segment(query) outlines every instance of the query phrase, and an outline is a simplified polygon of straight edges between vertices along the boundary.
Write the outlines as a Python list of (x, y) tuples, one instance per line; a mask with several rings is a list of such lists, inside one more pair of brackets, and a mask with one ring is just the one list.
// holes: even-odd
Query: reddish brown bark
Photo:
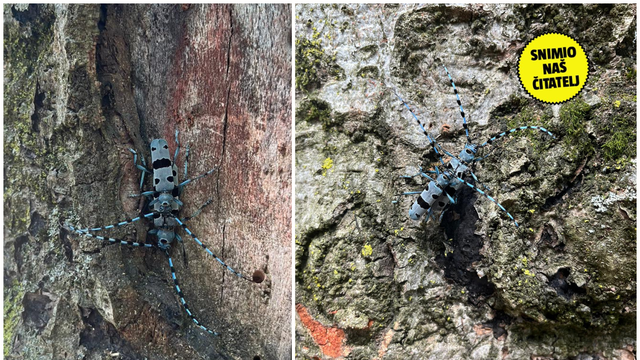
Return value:
[(344, 346), (345, 338), (345, 334), (343, 330), (337, 327), (324, 326), (313, 318), (302, 304), (296, 304), (296, 311), (300, 320), (312, 337), (315, 342), (320, 348), (324, 355), (330, 358), (340, 358), (349, 354), (349, 350)]
[[(122, 358), (185, 359), (214, 358), (291, 359), (291, 8), (287, 5), (140, 5), (66, 6), (32, 5), (5, 9), (7, 51), (5, 92), (11, 109), (5, 113), (5, 190), (5, 295), (15, 303), (17, 315), (8, 340), (9, 354), (21, 354), (27, 358), (97, 358), (118, 353)], [(150, 141), (155, 138), (165, 138), (174, 152), (174, 131), (179, 129), (182, 148), (177, 164), (182, 168), (186, 145), (190, 147), (189, 177), (193, 177), (218, 165), (218, 171), (185, 187), (181, 216), (188, 216), (210, 197), (213, 203), (187, 225), (207, 247), (233, 267), (249, 276), (256, 270), (264, 271), (268, 278), (261, 284), (248, 283), (227, 272), (183, 231), (184, 247), (176, 243), (171, 250), (180, 286), (192, 311), (204, 325), (220, 333), (219, 337), (210, 336), (195, 326), (177, 300), (165, 256), (158, 250), (130, 249), (71, 234), (62, 228), (54, 235), (51, 230), (68, 220), (83, 226), (106, 225), (139, 215), (144, 203), (127, 196), (138, 191), (139, 172), (133, 167), (129, 146), (148, 158)], [(144, 242), (151, 223), (139, 223), (106, 235)]]

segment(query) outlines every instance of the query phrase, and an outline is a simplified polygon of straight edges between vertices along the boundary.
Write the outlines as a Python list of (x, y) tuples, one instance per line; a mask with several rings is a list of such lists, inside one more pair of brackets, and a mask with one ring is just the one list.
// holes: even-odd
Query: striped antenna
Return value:
[(438, 156), (438, 157), (443, 166), (444, 164), (444, 160), (443, 162), (442, 156), (438, 150), (437, 145), (437, 144), (431, 137), (426, 130), (421, 122), (414, 113), (406, 102), (399, 96), (395, 90), (394, 89), (394, 93), (409, 111), (412, 115), (418, 124), (423, 133), (428, 139), (432, 147)]
[(549, 131), (543, 127), (539, 126), (520, 126), (522, 127), (515, 128), (501, 133), (491, 138), (482, 144), (481, 143), (480, 147), (484, 147), (491, 144), (495, 141), (507, 135), (524, 130), (529, 129), (538, 130), (548, 134), (549, 135), (554, 139), (556, 139), (556, 137)]
[(233, 269), (217, 256), (200, 241), (186, 226), (180, 219), (174, 217), (178, 223), (193, 240), (199, 245), (211, 256), (216, 260), (224, 267), (229, 271), (240, 278), (252, 282), (259, 283), (263, 281), (265, 276), (259, 269), (254, 273), (252, 278), (242, 274)]
[(461, 103), (461, 100), (459, 96), (458, 91), (452, 78), (446, 67), (447, 66), (443, 66), (449, 78), (451, 84), (454, 90), (454, 94), (455, 94), (457, 99), (457, 103), (459, 106), (461, 115), (463, 119), (463, 127), (464, 127), (467, 139), (467, 143), (471, 143), (471, 141), (469, 135), (468, 125), (466, 119), (465, 113)]
[(115, 243), (123, 245), (128, 245), (138, 247), (152, 248), (153, 244), (140, 243), (136, 242), (132, 242), (124, 240), (107, 237), (99, 236), (88, 233), (86, 230), (75, 229), (72, 225), (67, 224), (68, 228), (72, 231), (82, 235), (104, 241), (108, 241), (111, 243)]
[(462, 182), (466, 185), (473, 189), (495, 204), (508, 215), (509, 218), (514, 222), (516, 227), (519, 227), (518, 223), (510, 213), (497, 201), (483, 191), (479, 189), (475, 186), (467, 182), (460, 178), (455, 177), (457, 178), (456, 179)]
[(179, 283), (177, 279), (175, 270), (172, 259), (169, 254), (167, 250), (164, 251), (168, 259), (169, 264), (172, 278), (174, 285), (176, 291), (180, 299), (180, 302), (186, 311), (188, 315), (197, 326), (203, 330), (214, 336), (218, 336), (219, 334), (209, 329), (200, 323), (190, 310), (185, 300), (181, 289), (180, 288)]

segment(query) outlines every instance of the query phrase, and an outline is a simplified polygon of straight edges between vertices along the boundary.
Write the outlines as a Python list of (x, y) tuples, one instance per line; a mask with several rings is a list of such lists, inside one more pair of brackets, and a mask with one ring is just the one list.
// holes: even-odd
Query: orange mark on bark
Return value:
[(474, 329), (475, 334), (478, 336), (482, 336), (491, 335), (493, 332), (494, 331), (490, 328), (484, 325), (480, 324), (476, 324), (473, 329)]
[(452, 132), (451, 131), (451, 125), (447, 124), (442, 124), (442, 127), (440, 127), (440, 132), (441, 132), (443, 136), (450, 136)]
[(296, 304), (296, 311), (302, 322), (309, 332), (316, 343), (320, 348), (324, 355), (333, 358), (337, 358), (343, 356), (343, 342), (345, 338), (345, 335), (343, 330), (336, 327), (327, 327), (312, 318), (305, 307), (301, 304)]
[(384, 336), (380, 345), (378, 352), (378, 358), (376, 359), (382, 359), (384, 356), (393, 338), (393, 336), (395, 332), (393, 329), (391, 329), (387, 331), (387, 332)]

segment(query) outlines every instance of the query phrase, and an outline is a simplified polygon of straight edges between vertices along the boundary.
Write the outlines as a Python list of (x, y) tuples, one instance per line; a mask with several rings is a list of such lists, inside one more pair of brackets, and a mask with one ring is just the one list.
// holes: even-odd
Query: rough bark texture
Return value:
[[(469, 5), (297, 5), (296, 6), (296, 353), (302, 358), (395, 359), (634, 359), (636, 351), (636, 5), (569, 6)], [(466, 141), (458, 106), (442, 64), (448, 67), (459, 90), (474, 141), (483, 142), (496, 134), (520, 125), (545, 125), (558, 139), (532, 131), (508, 138), (489, 149), (493, 154), (476, 167), (475, 174), (522, 225), (517, 229), (498, 207), (469, 188), (458, 195), (458, 204), (426, 224), (413, 223), (406, 212), (416, 197), (404, 196), (394, 205), (398, 192), (422, 190), (427, 181), (399, 179), (399, 175), (416, 173), (419, 165), (426, 169), (438, 164), (438, 159), (406, 108), (394, 95), (395, 90), (415, 109), (429, 131), (444, 148), (458, 155)], [(576, 99), (561, 105), (543, 105), (524, 94), (517, 77), (517, 56), (526, 43), (537, 35), (556, 31), (572, 36), (585, 48), (593, 68), (585, 88)]]
[[(112, 5), (6, 5), (4, 9), (5, 53), (5, 243), (4, 248), (5, 358), (26, 359), (143, 359), (208, 358), (291, 359), (290, 317), (291, 313), (291, 103), (290, 99), (291, 19), (289, 6)], [(166, 138), (173, 153), (175, 130), (179, 130), (182, 150), (177, 162), (182, 169), (185, 145), (190, 147), (189, 175), (193, 177), (218, 165), (217, 172), (185, 187), (182, 216), (190, 214), (211, 197), (214, 203), (187, 225), (215, 253), (234, 267), (250, 276), (257, 268), (267, 273), (267, 280), (258, 285), (239, 280), (221, 267), (183, 232), (184, 250), (177, 243), (171, 250), (186, 301), (202, 323), (222, 334), (216, 338), (195, 327), (177, 300), (165, 256), (159, 251), (113, 245), (71, 234), (59, 225), (66, 221), (82, 227), (114, 223), (137, 216), (145, 204), (127, 195), (138, 192), (139, 173), (133, 166), (130, 146), (149, 159), (149, 142), (155, 138)], [(110, 236), (144, 241), (151, 224), (143, 222), (110, 232)]]

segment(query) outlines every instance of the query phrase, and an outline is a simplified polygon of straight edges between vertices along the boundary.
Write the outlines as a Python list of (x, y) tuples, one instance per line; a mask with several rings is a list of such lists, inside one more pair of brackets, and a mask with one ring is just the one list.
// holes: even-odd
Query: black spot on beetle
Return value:
[(158, 169), (171, 166), (171, 162), (169, 159), (165, 158), (161, 159), (159, 159), (154, 161), (153, 164), (153, 169)]
[(170, 181), (170, 183), (174, 181), (174, 180), (173, 176), (169, 176), (166, 178), (169, 183)]
[(420, 207), (424, 209), (429, 209), (430, 207), (430, 206), (420, 195), (417, 199), (417, 201)]

